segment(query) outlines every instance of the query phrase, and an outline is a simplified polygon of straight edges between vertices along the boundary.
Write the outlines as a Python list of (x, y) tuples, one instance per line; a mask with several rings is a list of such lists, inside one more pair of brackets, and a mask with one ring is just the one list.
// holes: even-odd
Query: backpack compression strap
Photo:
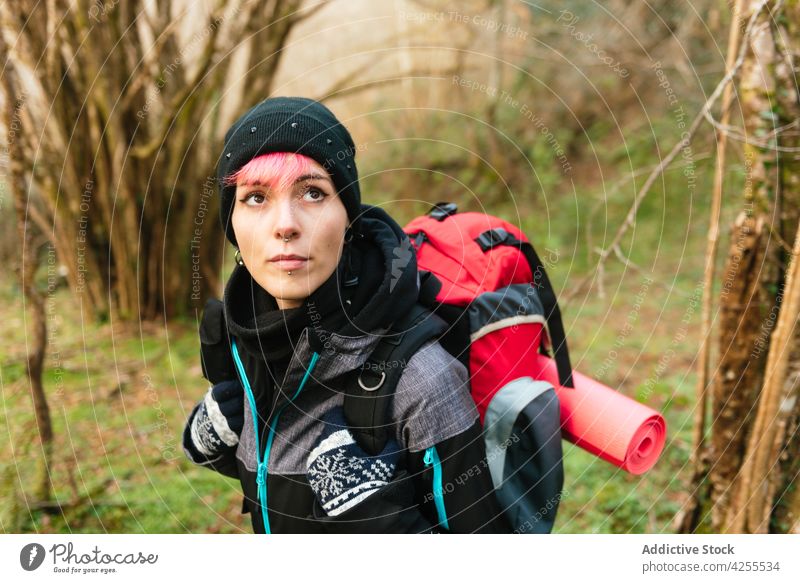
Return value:
[(387, 412), (397, 385), (404, 369), (410, 359), (425, 342), (442, 334), (447, 328), (447, 323), (417, 303), (408, 313), (395, 323), (389, 333), (381, 339), (363, 366), (342, 375), (344, 391), (344, 414), (355, 440), (369, 455), (377, 455), (383, 450), (392, 429), (387, 420)]

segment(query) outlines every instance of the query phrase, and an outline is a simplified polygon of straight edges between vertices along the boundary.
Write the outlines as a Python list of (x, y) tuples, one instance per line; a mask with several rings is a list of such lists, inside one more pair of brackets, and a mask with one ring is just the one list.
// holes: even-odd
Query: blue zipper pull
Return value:
[(265, 483), (265, 476), (267, 467), (265, 462), (260, 462), (257, 467), (256, 480), (257, 485), (260, 486)]
[(266, 482), (267, 464), (266, 460), (258, 462), (256, 477), (257, 489), (257, 497), (259, 505), (261, 509), (262, 519), (266, 534), (270, 534), (271, 531), (268, 517), (266, 487)]
[(444, 504), (443, 496), (442, 475), (441, 463), (437, 452), (434, 445), (425, 450), (423, 461), (426, 466), (433, 466), (433, 476), (432, 491), (439, 521), (439, 525), (448, 530), (449, 530), (449, 525)]

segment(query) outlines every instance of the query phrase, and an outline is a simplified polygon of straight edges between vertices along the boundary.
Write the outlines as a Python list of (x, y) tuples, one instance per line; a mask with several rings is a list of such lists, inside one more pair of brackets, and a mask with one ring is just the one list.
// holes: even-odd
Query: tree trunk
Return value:
[(796, 275), (786, 273), (793, 253), (787, 241), (799, 244), (796, 234), (800, 217), (800, 163), (797, 156), (800, 104), (793, 64), (798, 56), (798, 6), (773, 3), (748, 0), (742, 15), (746, 20), (758, 12), (755, 25), (749, 39), (738, 87), (745, 142), (745, 186), (742, 209), (731, 230), (731, 240), (720, 296), (719, 361), (711, 381), (711, 434), (697, 444), (708, 467), (707, 479), (694, 493), (689, 505), (700, 510), (684, 517), (679, 529), (683, 532), (705, 531), (746, 532), (789, 531), (797, 525), (797, 502), (792, 497), (798, 462), (788, 452), (797, 453), (797, 439), (790, 429), (797, 426), (797, 372), (800, 367), (795, 299), (798, 284)]
[(0, 29), (0, 56), (6, 64), (2, 77), (6, 100), (5, 123), (8, 133), (8, 156), (10, 176), (8, 182), (14, 203), (18, 238), (21, 247), (20, 262), (18, 267), (20, 283), (32, 320), (30, 346), (27, 358), (26, 369), (41, 448), (37, 476), (28, 497), (35, 501), (49, 500), (51, 493), (50, 466), (53, 442), (52, 424), (42, 378), (47, 339), (45, 306), (41, 293), (36, 289), (35, 276), (38, 264), (38, 252), (32, 236), (33, 225), (26, 220), (30, 203), (28, 181), (25, 174), (24, 151), (29, 148), (26, 138), (30, 131), (23, 122), (30, 118), (23, 111), (27, 106), (27, 97), (20, 87), (17, 72), (12, 64), (5, 39)]
[(781, 488), (781, 499), (787, 487), (795, 481), (794, 476), (781, 476), (780, 463), (784, 453), (791, 447), (788, 440), (794, 440), (794, 434), (786, 432), (790, 417), (795, 412), (800, 376), (797, 339), (797, 325), (800, 312), (800, 276), (798, 268), (800, 257), (800, 229), (798, 229), (791, 263), (784, 290), (784, 295), (776, 328), (771, 340), (767, 364), (765, 381), (759, 400), (757, 412), (741, 468), (737, 475), (734, 490), (734, 503), (728, 505), (724, 525), (725, 532), (767, 533), (770, 526), (773, 510), (776, 503), (776, 491)]
[[(711, 314), (713, 307), (712, 291), (716, 268), (720, 218), (727, 144), (727, 134), (723, 131), (717, 131), (717, 154), (712, 196), (711, 213), (707, 242), (703, 284), (702, 329), (703, 334), (698, 353), (698, 376), (696, 382), (696, 392), (698, 403), (694, 413), (693, 428), (693, 441), (695, 445), (690, 462), (693, 469), (690, 491), (694, 491), (707, 480), (709, 467), (708, 453), (705, 444), (705, 432), (707, 412), (709, 376), (710, 350), (712, 340), (711, 327)], [(726, 74), (730, 74), (735, 65), (739, 51), (743, 0), (735, 0), (727, 47), (726, 66)], [(721, 125), (729, 124), (734, 84), (728, 83), (723, 90), (721, 108)], [(681, 520), (690, 524), (697, 520), (698, 512), (702, 510), (696, 506), (694, 497), (690, 499)]]

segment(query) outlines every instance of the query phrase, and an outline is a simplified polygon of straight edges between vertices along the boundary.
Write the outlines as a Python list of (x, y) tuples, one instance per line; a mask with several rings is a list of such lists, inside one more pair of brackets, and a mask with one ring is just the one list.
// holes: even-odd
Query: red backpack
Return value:
[[(503, 219), (476, 212), (458, 213), (454, 203), (437, 203), (429, 214), (413, 219), (404, 229), (416, 251), (420, 282), (420, 301), (414, 310), (400, 318), (393, 329), (399, 333), (387, 335), (369, 358), (370, 366), (354, 372), (345, 385), (345, 415), (356, 440), (370, 453), (381, 451), (387, 437), (386, 410), (402, 371), (382, 366), (382, 362), (406, 361), (428, 338), (437, 337), (443, 347), (466, 366), (470, 374), (470, 389), (483, 425), (487, 460), (498, 500), (516, 533), (547, 533), (552, 530), (563, 487), (561, 412), (554, 386), (545, 380), (542, 365), (550, 360), (537, 358), (537, 353), (548, 355), (551, 346), (562, 387), (573, 388), (572, 371), (556, 296), (538, 255), (522, 232)], [(410, 249), (398, 249), (397, 263), (404, 264)], [(434, 476), (434, 499), (438, 494)]]

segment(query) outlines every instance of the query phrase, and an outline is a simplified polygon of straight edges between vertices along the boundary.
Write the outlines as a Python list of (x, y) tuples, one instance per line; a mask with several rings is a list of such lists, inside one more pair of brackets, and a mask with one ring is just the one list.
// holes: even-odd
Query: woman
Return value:
[[(346, 129), (326, 106), (304, 97), (268, 98), (245, 113), (227, 132), (217, 172), (221, 188), (220, 214), (227, 238), (237, 247), (237, 262), (216, 315), (213, 300), (207, 305), (201, 336), (204, 346), (222, 345), (222, 351), (204, 353), (204, 370), (228, 371), (225, 375), (205, 375), (216, 383), (191, 413), (184, 431), (184, 451), (191, 461), (240, 480), (244, 494), (243, 512), (250, 512), (255, 532), (508, 532), (507, 524), (498, 506), (487, 465), (478, 413), (468, 391), (468, 370), (435, 340), (427, 340), (406, 363), (389, 407), (390, 437), (378, 455), (370, 456), (358, 444), (344, 419), (341, 380), (347, 373), (363, 367), (374, 348), (396, 320), (418, 303), (419, 283), (415, 258), (404, 231), (381, 208), (361, 204), (353, 141)], [(442, 487), (433, 496), (433, 472), (438, 469)], [(430, 457), (434, 450), (438, 456), (434, 469)]]

